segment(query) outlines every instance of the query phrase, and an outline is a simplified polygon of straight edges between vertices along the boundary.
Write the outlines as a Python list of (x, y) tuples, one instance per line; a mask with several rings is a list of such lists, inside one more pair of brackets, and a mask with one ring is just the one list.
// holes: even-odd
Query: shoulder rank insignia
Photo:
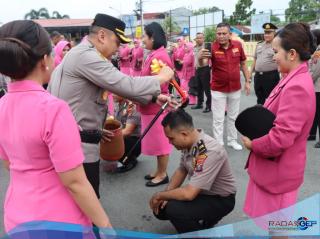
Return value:
[(199, 149), (195, 146), (193, 146), (192, 151), (191, 153), (194, 158), (197, 154), (198, 150)]
[(205, 154), (200, 154), (196, 157), (195, 161), (194, 170), (196, 172), (202, 172), (203, 170), (203, 165), (207, 157), (207, 155)]
[(203, 154), (207, 152), (207, 150), (205, 146), (204, 141), (202, 139), (197, 143), (198, 147), (198, 150), (199, 154)]

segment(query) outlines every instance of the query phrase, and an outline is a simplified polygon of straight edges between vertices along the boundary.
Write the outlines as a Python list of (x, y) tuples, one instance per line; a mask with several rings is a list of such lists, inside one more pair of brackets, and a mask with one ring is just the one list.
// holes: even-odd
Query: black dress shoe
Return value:
[(136, 166), (138, 162), (135, 158), (134, 160), (129, 161), (128, 163), (122, 166), (117, 168), (115, 172), (118, 173), (122, 173), (132, 170), (135, 166), (136, 168)]
[(196, 106), (192, 106), (191, 109), (202, 109), (203, 108), (202, 105), (194, 105)]
[(203, 111), (203, 113), (206, 113), (211, 112), (211, 109), (206, 107)]
[(151, 180), (155, 178), (156, 177), (149, 175), (151, 174), (148, 174), (144, 176), (144, 179), (147, 180)]
[(148, 181), (146, 184), (147, 187), (155, 187), (163, 184), (167, 184), (169, 182), (169, 178), (167, 175), (162, 181), (155, 183), (151, 181)]

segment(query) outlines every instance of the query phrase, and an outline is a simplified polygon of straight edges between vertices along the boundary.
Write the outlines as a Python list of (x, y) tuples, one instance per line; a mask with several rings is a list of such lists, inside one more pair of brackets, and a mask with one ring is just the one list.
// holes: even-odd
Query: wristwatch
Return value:
[(250, 79), (245, 81), (247, 84), (247, 82), (250, 83), (253, 81)]

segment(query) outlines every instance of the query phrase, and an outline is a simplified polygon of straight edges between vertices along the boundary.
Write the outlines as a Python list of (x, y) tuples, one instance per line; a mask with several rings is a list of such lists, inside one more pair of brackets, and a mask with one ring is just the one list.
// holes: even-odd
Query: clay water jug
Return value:
[(110, 142), (100, 142), (100, 155), (101, 159), (109, 161), (113, 161), (121, 159), (124, 154), (125, 149), (124, 144), (124, 139), (123, 139), (121, 123), (117, 120), (113, 119), (107, 119), (105, 123), (104, 129), (107, 130), (112, 131), (114, 135), (114, 137), (112, 137)]

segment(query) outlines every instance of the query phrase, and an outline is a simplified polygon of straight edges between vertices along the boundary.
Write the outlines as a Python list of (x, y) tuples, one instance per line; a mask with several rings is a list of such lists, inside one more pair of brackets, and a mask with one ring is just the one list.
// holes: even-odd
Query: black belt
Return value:
[(274, 71), (259, 72), (256, 72), (256, 74), (261, 75), (274, 74), (279, 72), (276, 70), (272, 70)]
[(83, 130), (79, 132), (81, 133), (80, 134), (81, 142), (86, 143), (97, 144), (101, 141), (102, 137), (102, 131), (100, 130)]

